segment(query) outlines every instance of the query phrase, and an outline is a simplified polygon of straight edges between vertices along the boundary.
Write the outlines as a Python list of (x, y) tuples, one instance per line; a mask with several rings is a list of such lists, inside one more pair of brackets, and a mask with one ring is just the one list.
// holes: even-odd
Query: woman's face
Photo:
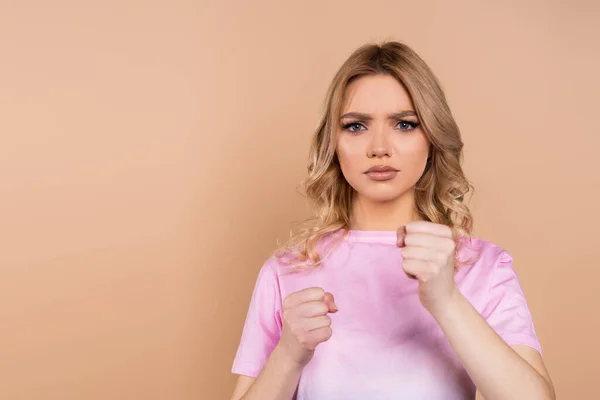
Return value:
[(359, 197), (377, 202), (385, 202), (394, 200), (412, 190), (424, 171), (429, 153), (429, 144), (420, 126), (410, 97), (402, 85), (394, 78), (388, 75), (370, 75), (359, 78), (348, 85), (345, 94), (337, 132), (336, 151), (344, 177), (357, 192)]

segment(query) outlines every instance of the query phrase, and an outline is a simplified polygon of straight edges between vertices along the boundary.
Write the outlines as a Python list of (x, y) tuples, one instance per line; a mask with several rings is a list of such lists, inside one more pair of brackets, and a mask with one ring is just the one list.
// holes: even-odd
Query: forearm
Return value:
[(242, 400), (290, 400), (294, 394), (302, 371), (302, 367), (284, 355), (279, 347), (276, 347), (269, 358), (263, 369), (253, 384), (242, 398)]
[(443, 331), (446, 337), (480, 392), (486, 400), (553, 399), (553, 392), (549, 382), (509, 346), (505, 343), (458, 290), (452, 301), (448, 302), (444, 307), (433, 314)]

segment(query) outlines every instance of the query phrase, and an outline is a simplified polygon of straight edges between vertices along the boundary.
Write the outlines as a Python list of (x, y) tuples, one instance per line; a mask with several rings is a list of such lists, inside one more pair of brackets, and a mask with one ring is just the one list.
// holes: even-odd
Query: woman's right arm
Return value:
[(331, 320), (327, 314), (331, 312), (337, 312), (332, 295), (319, 288), (309, 288), (291, 294), (283, 301), (283, 326), (281, 339), (269, 357), (265, 365), (256, 379), (246, 376), (240, 375), (231, 400), (288, 400), (292, 398), (296, 389), (303, 367), (310, 361), (317, 345), (329, 339), (332, 333), (330, 326)]
[(254, 378), (243, 375), (239, 376), (232, 400), (253, 400), (258, 399), (263, 400), (287, 400), (292, 398), (297, 386), (302, 370), (302, 366), (291, 360), (284, 355), (279, 347), (276, 347), (258, 377)]
[(256, 378), (251, 377), (243, 375), (239, 375), (232, 395), (230, 400), (240, 400), (247, 393), (249, 389), (256, 380)]

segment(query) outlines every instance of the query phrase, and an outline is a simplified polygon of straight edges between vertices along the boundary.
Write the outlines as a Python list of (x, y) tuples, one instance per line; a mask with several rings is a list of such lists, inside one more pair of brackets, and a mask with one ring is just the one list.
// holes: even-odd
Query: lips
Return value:
[(365, 173), (371, 173), (376, 172), (374, 173), (385, 172), (398, 172), (398, 170), (390, 166), (381, 165), (379, 166), (375, 166), (368, 169)]
[(365, 173), (366, 176), (372, 180), (377, 181), (386, 181), (395, 178), (399, 171), (391, 166), (379, 165), (381, 166), (375, 166), (368, 169)]

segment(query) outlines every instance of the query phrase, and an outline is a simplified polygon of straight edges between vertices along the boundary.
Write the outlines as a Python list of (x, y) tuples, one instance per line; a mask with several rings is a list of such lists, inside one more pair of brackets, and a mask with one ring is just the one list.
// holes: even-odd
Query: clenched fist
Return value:
[(297, 364), (303, 367), (311, 360), (317, 345), (328, 340), (332, 336), (331, 320), (327, 313), (334, 313), (338, 311), (331, 293), (327, 293), (321, 288), (313, 287), (294, 292), (285, 298), (283, 304), (283, 325), (282, 334), (278, 347)]
[(403, 268), (407, 276), (419, 280), (419, 294), (422, 305), (434, 316), (459, 292), (454, 279), (455, 265), (455, 251), (456, 247), (453, 237), (453, 232), (448, 226), (425, 221), (414, 221), (399, 229), (397, 245), (402, 248)]

